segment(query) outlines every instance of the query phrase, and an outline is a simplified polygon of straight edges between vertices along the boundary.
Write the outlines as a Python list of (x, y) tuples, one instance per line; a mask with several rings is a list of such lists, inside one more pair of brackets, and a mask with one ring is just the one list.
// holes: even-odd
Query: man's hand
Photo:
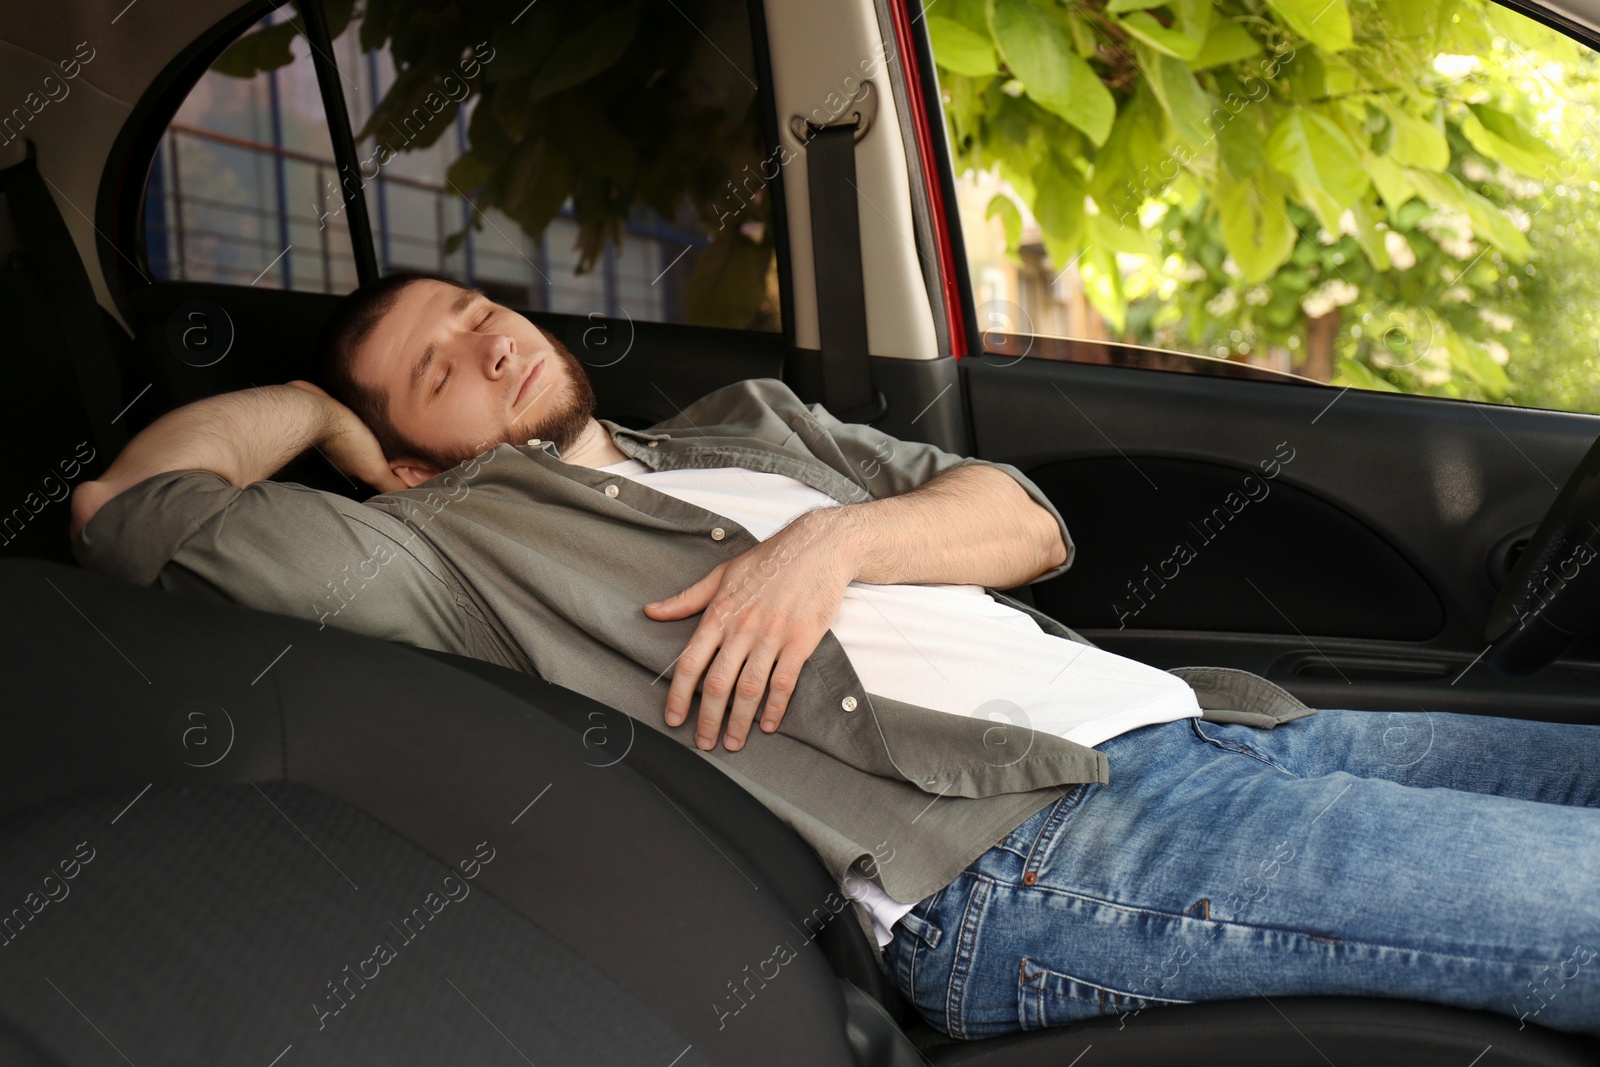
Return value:
[(392, 471), (372, 431), (350, 408), (334, 398), (319, 386), (303, 380), (291, 380), (287, 385), (301, 389), (321, 398), (328, 410), (327, 428), (321, 439), (315, 443), (331, 464), (344, 474), (357, 478), (383, 493), (407, 488), (406, 484)]
[(645, 605), (646, 614), (657, 620), (682, 619), (704, 610), (704, 617), (677, 660), (666, 706), (666, 721), (671, 727), (683, 723), (703, 673), (705, 677), (695, 741), (705, 751), (715, 747), (730, 693), (734, 696), (724, 744), (729, 751), (741, 749), (770, 678), (771, 693), (760, 726), (768, 734), (778, 729), (802, 667), (837, 616), (847, 586), (856, 576), (859, 558), (850, 523), (841, 521), (836, 508), (807, 512), (757, 546), (720, 565), (689, 588), (669, 598)]
[(914, 490), (892, 497), (807, 511), (762, 544), (721, 565), (678, 595), (644, 606), (651, 619), (670, 620), (707, 612), (677, 661), (665, 712), (668, 725), (681, 725), (708, 664), (695, 740), (702, 749), (714, 748), (730, 690), (736, 694), (724, 744), (730, 750), (741, 748), (770, 674), (771, 696), (761, 724), (765, 732), (777, 730), (801, 669), (833, 622), (851, 580), (871, 584), (969, 584), (1006, 590), (1064, 562), (1068, 552), (1056, 521), (1006, 472), (969, 464), (942, 472)]

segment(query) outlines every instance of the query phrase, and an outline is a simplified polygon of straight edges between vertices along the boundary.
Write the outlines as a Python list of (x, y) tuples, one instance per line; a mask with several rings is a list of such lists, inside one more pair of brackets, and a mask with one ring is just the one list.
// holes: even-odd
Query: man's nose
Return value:
[(506, 334), (489, 334), (483, 336), (482, 355), (485, 361), (488, 373), (493, 377), (500, 377), (510, 372), (516, 351), (515, 339)]

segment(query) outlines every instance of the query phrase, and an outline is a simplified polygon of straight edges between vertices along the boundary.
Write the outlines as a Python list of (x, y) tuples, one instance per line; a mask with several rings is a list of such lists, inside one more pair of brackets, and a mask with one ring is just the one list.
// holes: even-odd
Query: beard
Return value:
[(551, 442), (565, 455), (589, 423), (598, 403), (585, 370), (560, 340), (541, 327), (536, 327), (544, 335), (565, 372), (563, 386), (543, 415), (512, 424), (498, 439), (485, 441), (479, 447), (464, 445), (419, 456), (441, 472), (458, 465), (501, 443), (520, 445), (531, 439)]
[(531, 439), (553, 442), (562, 454), (568, 451), (592, 419), (597, 403), (591, 384), (583, 367), (558, 338), (540, 328), (563, 367), (565, 380), (561, 395), (555, 398), (549, 410), (542, 416), (514, 427), (507, 441), (513, 444), (521, 444)]

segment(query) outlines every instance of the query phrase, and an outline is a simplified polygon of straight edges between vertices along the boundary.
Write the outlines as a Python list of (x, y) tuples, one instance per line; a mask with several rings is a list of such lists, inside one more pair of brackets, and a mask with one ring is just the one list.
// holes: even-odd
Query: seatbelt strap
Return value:
[(856, 123), (840, 123), (822, 127), (810, 126), (812, 135), (806, 145), (812, 238), (825, 408), (843, 422), (869, 421), (883, 414), (882, 398), (873, 381), (868, 346), (855, 155)]
[[(34, 146), (30, 140), (26, 159), (0, 172), (0, 182), (14, 227), (52, 301), (52, 311), (66, 347), (97, 449), (107, 466), (128, 441), (125, 431), (113, 423), (121, 391), (120, 376), (103, 324), (102, 313), (70, 233), (37, 166)], [(32, 353), (31, 358), (60, 358), (55, 353)]]

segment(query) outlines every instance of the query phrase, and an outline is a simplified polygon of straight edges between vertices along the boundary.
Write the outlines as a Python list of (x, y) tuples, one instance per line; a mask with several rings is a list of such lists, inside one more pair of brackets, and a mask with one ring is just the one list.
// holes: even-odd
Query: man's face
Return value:
[[(379, 388), (387, 395), (389, 416), (395, 427), (419, 446), (424, 455), (388, 458), (421, 462), (395, 465), (397, 474), (414, 485), (500, 443), (522, 444), (533, 438), (552, 441), (564, 454), (591, 420), (596, 400), (584, 369), (565, 347), (547, 337), (525, 317), (477, 293), (432, 280), (419, 280), (405, 286), (353, 357), (352, 372), (358, 381)], [(401, 467), (411, 468), (415, 482)]]

